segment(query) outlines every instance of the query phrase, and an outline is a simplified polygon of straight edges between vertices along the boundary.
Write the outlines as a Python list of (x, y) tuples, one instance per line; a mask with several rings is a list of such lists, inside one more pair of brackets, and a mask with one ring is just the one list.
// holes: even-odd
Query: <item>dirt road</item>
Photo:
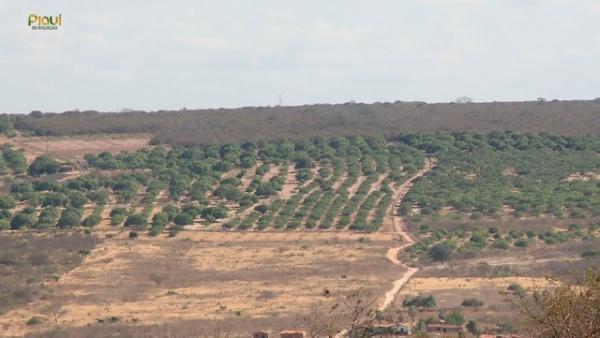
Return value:
[[(402, 200), (414, 184), (414, 181), (428, 172), (435, 166), (436, 158), (428, 158), (424, 167), (418, 172), (400, 186), (395, 196), (396, 203), (393, 209), (393, 215), (394, 233), (402, 237), (403, 243), (401, 246), (390, 248), (386, 254), (386, 258), (394, 264), (405, 267), (407, 269), (401, 277), (393, 282), (393, 287), (385, 295), (383, 301), (377, 310), (382, 311), (389, 306), (394, 299), (396, 295), (400, 290), (419, 269), (414, 267), (407, 266), (398, 259), (398, 253), (402, 250), (414, 243), (414, 239), (406, 230), (405, 224), (401, 216), (397, 214), (397, 207), (401, 204)], [(346, 337), (348, 333), (347, 328), (337, 333), (333, 338), (339, 338)]]
[(396, 196), (396, 206), (393, 211), (393, 216), (394, 232), (402, 237), (404, 244), (400, 246), (389, 249), (385, 257), (394, 264), (406, 267), (407, 271), (399, 279), (395, 281), (391, 290), (386, 293), (382, 303), (379, 308), (380, 311), (385, 310), (391, 303), (399, 291), (418, 270), (418, 268), (406, 266), (397, 258), (399, 252), (414, 243), (414, 240), (410, 234), (405, 229), (406, 227), (402, 217), (397, 214), (397, 207), (401, 204), (402, 200), (414, 184), (414, 181), (428, 172), (435, 166), (435, 159), (431, 158), (427, 158), (425, 167), (422, 169), (401, 185)]

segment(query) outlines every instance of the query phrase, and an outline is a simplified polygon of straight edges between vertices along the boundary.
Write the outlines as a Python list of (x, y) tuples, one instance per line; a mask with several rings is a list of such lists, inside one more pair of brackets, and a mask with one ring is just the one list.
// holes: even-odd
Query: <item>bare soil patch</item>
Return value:
[(102, 325), (98, 322), (114, 316), (121, 323), (140, 325), (170, 324), (184, 321), (213, 320), (217, 322), (233, 317), (263, 320), (267, 318), (300, 316), (322, 298), (324, 287), (334, 295), (352, 290), (367, 289), (381, 295), (404, 270), (392, 265), (385, 257), (385, 251), (394, 244), (389, 235), (375, 234), (371, 235), (326, 233), (263, 233), (199, 232), (185, 231), (175, 238), (156, 238), (144, 237), (137, 240), (127, 240), (124, 233), (105, 240), (103, 245), (90, 254), (81, 266), (61, 278), (55, 285), (56, 299), (35, 302), (27, 307), (12, 311), (3, 318), (6, 335), (21, 335), (28, 332), (48, 330), (55, 326), (46, 323), (33, 327), (24, 324), (32, 315), (56, 318), (56, 325), (63, 328)]
[(48, 154), (64, 161), (80, 161), (86, 153), (98, 153), (106, 151), (117, 153), (123, 151), (134, 151), (143, 148), (151, 147), (149, 144), (150, 138), (150, 134), (115, 134), (113, 135), (97, 135), (48, 137), (33, 137), (17, 136), (13, 138), (0, 137), (0, 143), (7, 143), (11, 144), (17, 149), (24, 149), (26, 158), (30, 162), (38, 156)]

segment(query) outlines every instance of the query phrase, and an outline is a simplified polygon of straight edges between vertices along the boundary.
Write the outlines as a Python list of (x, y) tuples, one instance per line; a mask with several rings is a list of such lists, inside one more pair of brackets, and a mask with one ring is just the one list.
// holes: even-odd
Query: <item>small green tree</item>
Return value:
[(83, 193), (79, 192), (74, 192), (69, 195), (70, 205), (74, 208), (82, 208), (88, 201), (88, 199)]
[(10, 195), (4, 194), (2, 195), (0, 195), (0, 209), (4, 210), (8, 210), (12, 209), (16, 206), (16, 202)]
[(169, 217), (167, 213), (161, 211), (155, 214), (152, 221), (152, 227), (155, 228), (161, 228), (165, 227), (168, 223), (169, 221)]
[(179, 226), (181, 226), (193, 224), (193, 220), (194, 220), (193, 216), (187, 213), (182, 213), (184, 212), (180, 213), (174, 218), (174, 223)]
[(144, 215), (140, 214), (132, 214), (127, 217), (127, 219), (124, 225), (138, 228), (142, 228), (146, 227), (147, 223), (147, 219)]
[(17, 214), (16, 214), (11, 221), (10, 226), (13, 230), (33, 227), (36, 222), (35, 215), (30, 213), (22, 212)]
[(56, 207), (50, 206), (48, 206), (43, 209), (40, 213), (37, 224), (36, 223), (36, 228), (47, 228), (56, 225), (57, 220), (60, 215), (60, 211)]
[(474, 335), (478, 335), (479, 334), (479, 330), (478, 326), (476, 322), (472, 320), (469, 320), (466, 326), (467, 331), (470, 333)]
[(31, 176), (40, 176), (46, 174), (53, 174), (57, 173), (60, 169), (60, 164), (53, 158), (49, 156), (45, 155), (41, 155), (36, 158), (28, 168), (28, 174)]
[(461, 306), (468, 307), (478, 307), (483, 306), (484, 302), (476, 298), (465, 298), (462, 303)]
[(408, 297), (402, 302), (403, 307), (417, 307), (432, 308), (436, 306), (436, 302), (433, 296), (431, 295), (426, 296), (422, 295), (418, 295), (420, 296), (412, 297)]
[(448, 260), (453, 251), (453, 246), (446, 242), (442, 243), (440, 243), (433, 246), (430, 251), (430, 255), (433, 261), (439, 261), (443, 262)]
[(445, 318), (446, 323), (453, 325), (460, 325), (464, 323), (464, 318), (462, 314), (459, 310), (452, 310), (450, 313), (443, 317)]
[(81, 219), (82, 215), (80, 210), (78, 209), (72, 208), (68, 208), (63, 211), (63, 212), (58, 222), (57, 226), (61, 228), (69, 228), (79, 226), (81, 225)]
[(83, 220), (82, 225), (86, 227), (93, 227), (99, 224), (102, 220), (102, 218), (100, 214), (94, 213), (92, 214)]

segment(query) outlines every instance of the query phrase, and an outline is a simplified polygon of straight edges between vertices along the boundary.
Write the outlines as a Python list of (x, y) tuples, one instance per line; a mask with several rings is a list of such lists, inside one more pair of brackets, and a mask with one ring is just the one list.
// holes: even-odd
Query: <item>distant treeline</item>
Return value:
[(290, 107), (249, 107), (234, 109), (213, 109), (148, 112), (138, 111), (119, 113), (102, 113), (91, 111), (55, 114), (36, 112), (15, 118), (14, 125), (16, 129), (28, 131), (36, 135), (59, 135), (103, 133), (151, 132), (155, 143), (168, 143), (185, 145), (282, 139), (299, 139), (319, 136), (328, 137), (352, 134), (371, 135), (388, 135), (399, 132), (428, 132), (470, 130), (480, 132), (489, 132), (495, 130), (511, 130), (519, 132), (545, 132), (558, 135), (575, 135), (598, 134), (600, 130), (600, 101), (556, 101), (484, 103), (447, 103), (429, 104), (422, 102), (404, 102), (367, 104), (351, 103), (331, 105), (321, 104)]

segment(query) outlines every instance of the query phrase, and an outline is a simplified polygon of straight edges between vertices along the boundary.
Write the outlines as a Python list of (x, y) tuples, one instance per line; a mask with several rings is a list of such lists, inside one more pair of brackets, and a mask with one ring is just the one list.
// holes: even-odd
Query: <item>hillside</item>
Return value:
[(600, 114), (600, 101), (556, 101), (476, 103), (469, 104), (408, 102), (361, 104), (357, 103), (308, 105), (292, 107), (249, 107), (234, 109), (213, 109), (147, 112), (101, 113), (93, 111), (79, 112), (67, 112), (59, 114), (37, 113), (15, 117), (15, 128), (38, 135), (60, 135), (105, 133), (151, 132), (155, 143), (168, 143), (185, 145), (282, 139), (299, 139), (319, 136), (326, 137), (354, 134), (371, 135), (387, 135), (404, 131), (419, 132), (458, 131), (466, 130), (480, 132), (489, 132), (495, 130), (511, 130), (519, 132), (544, 132), (557, 135), (579, 135), (596, 134), (600, 132), (600, 125), (596, 119)]
[[(494, 131), (488, 133), (466, 132), (397, 132), (388, 137), (355, 135), (340, 137), (197, 145), (148, 145), (150, 133), (49, 136), (30, 136), (22, 132), (1, 139), (0, 166), (3, 193), (0, 197), (0, 243), (11, 243), (0, 250), (2, 335), (11, 336), (69, 337), (123, 335), (163, 336), (164, 331), (179, 336), (225, 337), (232, 333), (246, 335), (259, 328), (273, 332), (300, 327), (310, 332), (312, 316), (323, 316), (328, 335), (348, 329), (353, 309), (341, 305), (356, 297), (379, 314), (359, 317), (368, 325), (377, 317), (387, 323), (404, 322), (419, 331), (429, 323), (450, 319), (460, 323), (474, 322), (483, 333), (523, 333), (513, 305), (531, 297), (535, 291), (552, 289), (573, 271), (598, 270), (600, 263), (600, 136), (572, 136)], [(427, 302), (422, 310), (413, 309), (421, 302)], [(51, 117), (28, 117), (42, 122)], [(70, 246), (57, 245), (68, 239)]]

